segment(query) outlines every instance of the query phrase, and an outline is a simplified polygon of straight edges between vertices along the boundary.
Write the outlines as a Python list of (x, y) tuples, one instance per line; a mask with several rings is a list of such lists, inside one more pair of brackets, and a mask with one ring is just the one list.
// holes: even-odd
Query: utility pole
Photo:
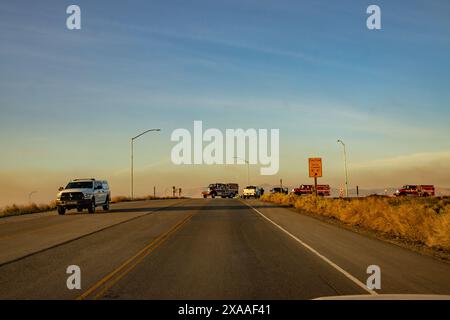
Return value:
[(247, 160), (240, 157), (234, 157), (234, 159), (239, 159), (243, 161), (247, 164), (247, 185), (250, 186), (250, 181), (249, 174), (250, 176), (249, 167), (249, 161), (247, 161)]
[(342, 140), (338, 139), (337, 142), (342, 144), (343, 148), (344, 161), (345, 177), (345, 195), (348, 199), (348, 181), (347, 164), (346, 147), (346, 146)]

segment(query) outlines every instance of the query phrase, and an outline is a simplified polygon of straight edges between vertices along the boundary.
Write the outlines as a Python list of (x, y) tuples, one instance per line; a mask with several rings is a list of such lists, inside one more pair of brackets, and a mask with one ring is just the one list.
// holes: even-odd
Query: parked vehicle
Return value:
[[(298, 195), (309, 195), (314, 193), (314, 185), (303, 185), (303, 183), (300, 187), (292, 189), (291, 193)], [(317, 185), (317, 194), (320, 196), (330, 196), (330, 186), (328, 185)]]
[(261, 193), (259, 188), (255, 186), (247, 186), (243, 191), (243, 198), (246, 199), (250, 198), (254, 198), (256, 199), (260, 197)]
[(217, 197), (228, 198), (232, 198), (236, 196), (239, 192), (239, 188), (238, 184), (232, 183), (225, 184), (223, 183), (213, 183), (215, 184), (210, 184), (206, 190), (202, 192), (202, 196), (205, 198), (209, 197), (213, 198)]
[(227, 186), (230, 198), (233, 198), (239, 195), (239, 185), (235, 183), (228, 183)]
[(398, 190), (397, 189), (393, 196), (407, 196), (420, 197), (435, 196), (435, 189), (434, 185), (404, 185), (403, 187)]
[(271, 189), (270, 192), (271, 193), (273, 194), (276, 193), (288, 194), (288, 188), (275, 187)]
[(75, 179), (68, 183), (66, 187), (61, 187), (56, 198), (56, 203), (58, 214), (63, 215), (65, 214), (66, 210), (75, 209), (80, 213), (83, 209), (87, 209), (89, 213), (94, 213), (97, 206), (102, 206), (104, 210), (109, 210), (110, 206), (111, 195), (108, 182), (103, 180), (89, 179)]

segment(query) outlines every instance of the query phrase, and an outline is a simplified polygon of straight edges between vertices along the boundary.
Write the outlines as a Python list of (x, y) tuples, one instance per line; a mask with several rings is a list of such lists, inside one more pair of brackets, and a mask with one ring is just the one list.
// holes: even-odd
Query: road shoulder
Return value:
[(413, 292), (418, 293), (450, 293), (450, 265), (444, 262), (429, 256), (420, 254), (394, 244), (383, 241), (371, 236), (319, 219), (292, 209), (264, 202), (251, 200), (246, 202), (254, 207), (268, 218), (285, 229), (352, 274), (365, 283), (368, 276), (366, 270), (369, 265), (378, 265), (382, 270), (384, 281), (383, 293)]

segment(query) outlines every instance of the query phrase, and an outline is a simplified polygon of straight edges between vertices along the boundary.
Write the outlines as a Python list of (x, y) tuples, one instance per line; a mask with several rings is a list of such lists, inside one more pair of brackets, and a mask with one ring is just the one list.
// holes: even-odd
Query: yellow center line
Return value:
[[(173, 234), (177, 231), (185, 224), (190, 220), (193, 215), (192, 214), (187, 217), (178, 223), (165, 233), (161, 235), (146, 246), (136, 254), (127, 260), (121, 265), (110, 273), (101, 279), (92, 286), (85, 292), (83, 294), (76, 298), (76, 300), (83, 300), (92, 294), (102, 286), (106, 286), (96, 295), (95, 295), (94, 299), (100, 298), (103, 294), (128, 273), (133, 269), (147, 256), (151, 253), (164, 242)], [(111, 280), (110, 284), (107, 282)]]

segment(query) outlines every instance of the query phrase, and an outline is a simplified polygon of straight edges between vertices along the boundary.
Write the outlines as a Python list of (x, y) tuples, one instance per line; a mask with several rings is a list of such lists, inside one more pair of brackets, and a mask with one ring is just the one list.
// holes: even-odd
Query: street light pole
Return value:
[(249, 172), (249, 161), (247, 161), (247, 160), (240, 157), (234, 157), (234, 159), (239, 159), (244, 161), (247, 165), (247, 183), (248, 187), (250, 185)]
[(28, 196), (28, 200), (31, 204), (31, 199), (32, 195), (38, 192), (39, 191), (33, 191), (29, 193)]
[(346, 148), (346, 146), (342, 140), (338, 139), (337, 142), (342, 144), (343, 148), (344, 161), (345, 175), (345, 194), (347, 198), (348, 196), (348, 180), (347, 165)]
[(151, 129), (146, 131), (145, 131), (138, 135), (132, 138), (131, 139), (131, 173), (130, 171), (131, 179), (131, 200), (135, 199), (134, 198), (134, 140), (149, 132), (162, 131), (159, 129)]
[(248, 185), (250, 185), (249, 172), (249, 161), (245, 160), (245, 161), (247, 165), (247, 181)]

